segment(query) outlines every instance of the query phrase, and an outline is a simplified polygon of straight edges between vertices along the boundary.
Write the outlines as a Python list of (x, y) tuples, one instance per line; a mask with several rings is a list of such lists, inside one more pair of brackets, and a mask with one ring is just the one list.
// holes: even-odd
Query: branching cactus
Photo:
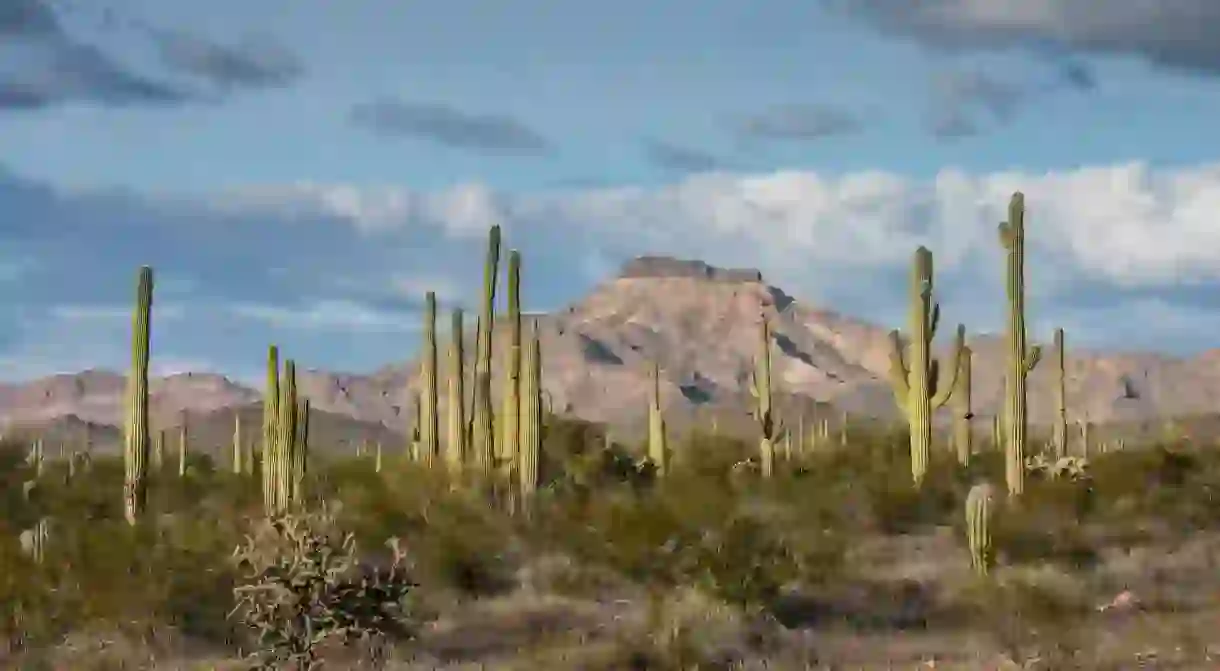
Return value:
[(668, 448), (665, 422), (660, 401), (660, 374), (659, 367), (654, 361), (651, 372), (651, 388), (649, 410), (648, 457), (656, 469), (659, 475), (664, 475), (668, 468)]
[(977, 575), (984, 576), (988, 575), (994, 563), (994, 553), (992, 541), (992, 531), (994, 523), (996, 500), (994, 487), (988, 483), (982, 483), (972, 487), (967, 496), (965, 508), (966, 533), (971, 559), (971, 565)]
[(524, 501), (537, 491), (540, 480), (540, 462), (542, 445), (543, 415), (543, 398), (540, 341), (536, 325), (530, 331), (525, 347), (522, 352), (522, 361), (520, 421), (518, 477), (520, 492)]
[(447, 437), (445, 455), (446, 465), (451, 473), (457, 474), (463, 467), (467, 452), (466, 439), (467, 431), (465, 414), (464, 381), (463, 314), (459, 308), (452, 312), (451, 339), (449, 358), (447, 425)]
[(501, 438), (497, 447), (498, 451), (497, 458), (501, 463), (506, 465), (509, 478), (518, 458), (520, 397), (521, 355), (520, 271), (521, 257), (517, 250), (511, 250), (508, 257), (507, 272), (507, 313), (509, 331), (506, 346), (504, 370), (504, 386), (502, 398), (503, 410), (498, 420), (501, 428)]
[(1055, 368), (1055, 381), (1056, 411), (1053, 429), (1053, 445), (1056, 458), (1062, 459), (1067, 456), (1067, 425), (1065, 351), (1064, 332), (1062, 328), (1056, 328), (1054, 332)]
[(1018, 192), (1012, 196), (1009, 207), (1009, 220), (999, 225), (999, 235), (1006, 252), (1007, 331), (1006, 336), (1007, 356), (1006, 360), (1003, 439), (1005, 444), (1006, 482), (1010, 497), (1023, 494), (1025, 477), (1024, 456), (1027, 428), (1027, 376), (1036, 366), (1041, 356), (1041, 347), (1028, 345), (1025, 324), (1024, 227), (1024, 195)]
[(953, 441), (959, 463), (964, 466), (968, 466), (973, 454), (973, 439), (972, 426), (973, 422), (972, 397), (972, 350), (967, 346), (962, 346), (956, 388), (952, 395), (953, 419)]
[(273, 514), (275, 507), (275, 477), (273, 457), (277, 431), (279, 395), (279, 353), (277, 345), (270, 345), (268, 349), (266, 380), (263, 402), (263, 419), (261, 448), (261, 465), (260, 470), (262, 485), (264, 506), (268, 515)]
[(945, 405), (952, 395), (959, 371), (965, 332), (965, 327), (959, 324), (948, 367), (950, 378), (946, 381), (940, 380), (941, 365), (930, 353), (940, 318), (940, 304), (933, 302), (934, 277), (932, 252), (924, 247), (919, 247), (915, 253), (911, 276), (909, 326), (910, 332), (904, 354), (903, 340), (898, 329), (891, 332), (891, 354), (890, 381), (896, 401), (909, 426), (912, 478), (917, 487), (921, 484), (927, 471), (932, 433), (932, 413)]
[(139, 270), (138, 276), (136, 305), (133, 318), (132, 351), (132, 364), (127, 383), (126, 414), (124, 429), (124, 507), (126, 520), (131, 525), (135, 525), (138, 518), (143, 512), (146, 502), (149, 453), (150, 448), (149, 411), (149, 368), (153, 287), (153, 273), (151, 267), (145, 266)]
[(434, 292), (427, 292), (425, 302), (425, 315), (423, 329), (423, 356), (421, 364), (421, 401), (419, 430), (420, 434), (420, 460), (431, 466), (439, 457), (439, 420), (438, 413), (439, 395), (437, 374), (438, 368), (438, 357), (436, 339), (436, 296)]
[(500, 250), (500, 226), (492, 226), (489, 232), (487, 256), (484, 269), (484, 287), (481, 310), (476, 327), (476, 355), (472, 388), (470, 447), (475, 468), (483, 472), (489, 472), (494, 464), (495, 451), (491, 389), (492, 343), (495, 298)]
[(776, 445), (783, 437), (784, 430), (782, 424), (774, 415), (771, 382), (772, 371), (770, 350), (771, 336), (769, 325), (764, 316), (760, 325), (760, 350), (755, 359), (755, 368), (750, 377), (750, 392), (755, 400), (754, 417), (760, 429), (759, 455), (760, 471), (763, 478), (771, 478), (774, 472)]

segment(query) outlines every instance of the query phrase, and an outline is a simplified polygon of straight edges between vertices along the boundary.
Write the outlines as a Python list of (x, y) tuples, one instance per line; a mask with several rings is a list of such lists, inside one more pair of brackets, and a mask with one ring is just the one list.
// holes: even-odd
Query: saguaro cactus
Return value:
[(299, 399), (297, 403), (296, 419), (297, 425), (295, 440), (293, 444), (292, 461), (293, 476), (292, 481), (292, 493), (291, 498), (293, 502), (303, 501), (304, 491), (304, 480), (308, 472), (308, 463), (311, 409), (310, 399)]
[(965, 515), (967, 539), (971, 557), (971, 566), (979, 576), (987, 576), (994, 562), (994, 555), (992, 543), (992, 531), (995, 513), (995, 489), (988, 483), (982, 483), (972, 487), (967, 496), (965, 507)]
[(1062, 458), (1067, 456), (1067, 425), (1065, 355), (1064, 332), (1062, 328), (1056, 328), (1054, 332), (1055, 366), (1055, 377), (1056, 413), (1053, 428), (1053, 444), (1056, 458)]
[(539, 469), (541, 455), (543, 418), (540, 340), (535, 323), (531, 329), (521, 356), (522, 372), (520, 384), (520, 401), (518, 482), (521, 495), (525, 499), (537, 491), (540, 477)]
[(500, 226), (492, 226), (489, 232), (487, 256), (484, 269), (484, 283), (483, 300), (476, 328), (476, 356), (474, 369), (471, 410), (471, 451), (475, 468), (488, 473), (492, 467), (495, 459), (491, 390), (492, 341), (494, 308), (500, 250)]
[(917, 486), (921, 484), (927, 470), (932, 433), (931, 418), (934, 411), (944, 406), (952, 395), (960, 367), (961, 353), (964, 346), (965, 328), (959, 324), (948, 368), (951, 377), (946, 381), (940, 380), (941, 365), (931, 355), (931, 347), (940, 320), (940, 306), (932, 300), (934, 285), (932, 252), (921, 245), (915, 252), (911, 276), (909, 325), (910, 333), (905, 352), (900, 331), (891, 331), (891, 353), (890, 382), (897, 403), (909, 426), (912, 478)]
[(145, 265), (138, 272), (136, 304), (133, 319), (132, 350), (132, 362), (127, 384), (124, 456), (125, 475), (124, 484), (124, 505), (126, 521), (133, 526), (144, 509), (146, 501), (150, 440), (149, 423), (149, 384), (148, 379), (150, 352), (152, 298), (153, 294), (153, 270)]
[(451, 473), (456, 473), (461, 470), (465, 460), (467, 451), (466, 440), (467, 430), (465, 412), (463, 326), (463, 314), (461, 309), (454, 309), (452, 314), (451, 341), (449, 356), (447, 438), (445, 449), (446, 463)]
[(273, 514), (275, 509), (275, 474), (272, 460), (277, 432), (279, 394), (279, 353), (277, 345), (270, 345), (268, 349), (266, 380), (263, 402), (262, 438), (260, 449), (260, 471), (264, 505), (267, 515)]
[(964, 466), (969, 465), (973, 452), (973, 437), (972, 426), (973, 422), (972, 399), (972, 351), (970, 347), (964, 345), (961, 350), (958, 376), (956, 382), (957, 389), (953, 392), (951, 405), (954, 409), (953, 438), (954, 445), (959, 463)]
[(520, 277), (521, 256), (517, 250), (511, 250), (508, 257), (507, 280), (507, 311), (509, 333), (506, 345), (504, 372), (503, 411), (499, 419), (501, 434), (497, 457), (501, 462), (507, 465), (510, 477), (518, 456), (520, 397), (520, 382), (522, 362), (521, 346)]
[(782, 423), (773, 415), (771, 380), (771, 357), (770, 352), (771, 336), (768, 321), (763, 316), (760, 326), (760, 350), (755, 359), (755, 368), (751, 374), (750, 391), (755, 400), (754, 417), (760, 429), (760, 441), (759, 445), (760, 471), (763, 478), (771, 478), (774, 472), (776, 442), (782, 439), (783, 431)]
[(421, 364), (420, 430), (420, 460), (431, 466), (439, 457), (439, 422), (438, 411), (439, 397), (437, 373), (438, 369), (438, 357), (436, 341), (436, 296), (434, 292), (427, 292), (423, 330), (423, 356)]
[(651, 368), (651, 388), (649, 410), (648, 456), (660, 475), (664, 475), (668, 469), (668, 448), (665, 422), (660, 401), (660, 374), (659, 365), (654, 362)]
[(244, 449), (242, 432), (241, 417), (240, 412), (234, 412), (234, 426), (232, 450), (232, 465), (233, 473), (237, 475), (241, 475), (244, 469), (249, 467), (243, 464)]
[(275, 439), (265, 461), (265, 468), (271, 472), (273, 479), (271, 488), (272, 492), (271, 515), (278, 515), (286, 513), (294, 502), (293, 471), (293, 459), (297, 436), (297, 394), (295, 362), (289, 359), (284, 362), (283, 374), (279, 386), (279, 396), (276, 406)]
[(1008, 221), (999, 225), (1000, 239), (1007, 253), (1006, 264), (1006, 290), (1008, 306), (1006, 342), (1007, 356), (1005, 376), (1004, 429), (1007, 492), (1012, 496), (1023, 494), (1025, 477), (1024, 456), (1027, 427), (1027, 375), (1036, 367), (1041, 355), (1041, 349), (1038, 345), (1028, 346), (1025, 324), (1024, 235), (1024, 195), (1017, 191), (1010, 200)]
[(188, 437), (188, 415), (185, 409), (182, 413), (182, 422), (179, 430), (178, 453), (178, 473), (179, 477), (184, 477), (186, 470), (187, 453), (189, 448)]

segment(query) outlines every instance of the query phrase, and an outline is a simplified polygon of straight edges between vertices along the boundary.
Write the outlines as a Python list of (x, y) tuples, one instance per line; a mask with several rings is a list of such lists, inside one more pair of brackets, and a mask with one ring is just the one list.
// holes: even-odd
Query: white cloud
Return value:
[(418, 319), (414, 315), (382, 310), (359, 302), (344, 300), (322, 300), (303, 307), (291, 307), (261, 304), (240, 304), (230, 307), (234, 315), (264, 322), (273, 326), (308, 330), (382, 332), (415, 331), (418, 327)]
[[(69, 322), (90, 322), (103, 321), (107, 322), (124, 321), (130, 321), (133, 317), (133, 305), (83, 304), (63, 304), (50, 306), (47, 310), (47, 316), (57, 320)], [(153, 313), (153, 321), (172, 320), (181, 319), (185, 314), (185, 309), (180, 305), (159, 305), (154, 300)]]
[(1069, 279), (1074, 275), (1129, 286), (1166, 285), (1178, 282), (1220, 279), (1220, 228), (1213, 219), (1220, 206), (1220, 164), (1181, 168), (1156, 168), (1137, 162), (1053, 172), (1003, 172), (975, 175), (947, 168), (928, 181), (877, 171), (831, 176), (797, 170), (758, 175), (706, 174), (655, 188), (629, 187), (528, 195), (495, 195), (482, 186), (466, 185), (429, 195), (404, 188), (309, 185), (261, 190), (261, 200), (227, 201), (232, 208), (252, 205), (291, 215), (305, 211), (343, 217), (362, 229), (389, 230), (428, 222), (461, 237), (481, 233), (493, 222), (516, 228), (551, 227), (589, 242), (599, 254), (668, 253), (696, 256), (715, 262), (757, 265), (770, 275), (791, 276), (827, 268), (817, 279), (830, 281), (836, 268), (866, 269), (907, 263), (912, 248), (924, 243), (936, 251), (938, 268), (947, 270), (980, 258), (992, 263), (1000, 252), (994, 227), (1005, 217), (1008, 198), (1016, 189), (1026, 193), (1029, 251), (1055, 262), (1053, 277)]

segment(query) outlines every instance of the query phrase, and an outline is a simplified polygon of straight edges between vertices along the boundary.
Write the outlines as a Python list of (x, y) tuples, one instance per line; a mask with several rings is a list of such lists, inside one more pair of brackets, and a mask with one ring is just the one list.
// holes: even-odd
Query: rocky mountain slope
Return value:
[[(895, 417), (887, 382), (889, 327), (866, 323), (818, 306), (807, 305), (765, 282), (757, 270), (715, 268), (700, 262), (646, 256), (633, 261), (583, 299), (556, 313), (531, 317), (543, 339), (545, 386), (555, 411), (631, 430), (645, 416), (650, 362), (662, 365), (664, 404), (677, 429), (715, 416), (722, 429), (747, 426), (746, 382), (756, 348), (759, 319), (763, 315), (773, 323), (775, 380), (794, 406), (828, 403), (855, 416)], [(1152, 353), (1114, 354), (1068, 350), (1068, 397), (1073, 416), (1099, 422), (1149, 422), (1156, 418), (1211, 413), (1220, 391), (1220, 350), (1183, 360)], [(403, 362), (365, 376), (312, 370), (300, 372), (299, 388), (313, 403), (321, 430), (336, 437), (381, 436), (388, 440), (408, 422), (407, 388), (415, 385), (415, 364)], [(42, 427), (65, 431), (65, 422), (118, 425), (124, 381), (119, 373), (92, 370), (0, 386), (0, 421), (11, 427)], [(157, 428), (178, 425), (186, 412), (189, 424), (216, 423), (215, 435), (231, 435), (234, 409), (249, 408), (253, 428), (259, 393), (215, 374), (184, 373), (152, 381), (153, 422)], [(973, 337), (976, 415), (991, 416), (999, 401), (1002, 342), (992, 337)], [(1043, 423), (1051, 417), (1051, 367), (1041, 365), (1031, 377), (1031, 418)]]

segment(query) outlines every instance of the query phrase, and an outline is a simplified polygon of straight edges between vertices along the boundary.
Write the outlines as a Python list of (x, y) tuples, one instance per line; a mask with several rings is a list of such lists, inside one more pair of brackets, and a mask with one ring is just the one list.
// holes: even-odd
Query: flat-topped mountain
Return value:
[[(889, 327), (853, 319), (826, 308), (807, 304), (764, 282), (758, 270), (716, 268), (700, 261), (640, 256), (576, 303), (552, 313), (534, 316), (543, 342), (544, 383), (555, 412), (631, 429), (646, 415), (649, 366), (655, 361), (662, 367), (662, 401), (675, 429), (716, 416), (722, 428), (748, 426), (746, 384), (757, 347), (759, 318), (772, 321), (774, 385), (796, 404), (827, 403), (857, 415), (896, 417), (886, 378)], [(1067, 351), (1068, 401), (1073, 417), (1099, 422), (1147, 422), (1159, 417), (1211, 414), (1220, 395), (1220, 353), (1214, 351), (1186, 359), (1155, 354)], [(408, 387), (416, 385), (416, 363), (403, 361), (366, 375), (300, 369), (299, 389), (325, 417), (346, 418), (370, 435), (403, 430), (408, 418)], [(51, 423), (69, 417), (96, 424), (118, 425), (122, 411), (123, 377), (115, 372), (93, 370), (0, 386), (0, 420), (19, 425)], [(187, 373), (153, 380), (151, 390), (154, 426), (175, 426), (183, 415), (203, 417), (228, 412), (232, 409), (257, 405), (260, 393), (215, 374)], [(1001, 394), (1002, 343), (997, 337), (973, 336), (976, 415), (993, 415)], [(1051, 419), (1051, 366), (1040, 366), (1030, 378), (1030, 419), (1041, 423)], [(465, 350), (473, 354), (473, 333)]]

